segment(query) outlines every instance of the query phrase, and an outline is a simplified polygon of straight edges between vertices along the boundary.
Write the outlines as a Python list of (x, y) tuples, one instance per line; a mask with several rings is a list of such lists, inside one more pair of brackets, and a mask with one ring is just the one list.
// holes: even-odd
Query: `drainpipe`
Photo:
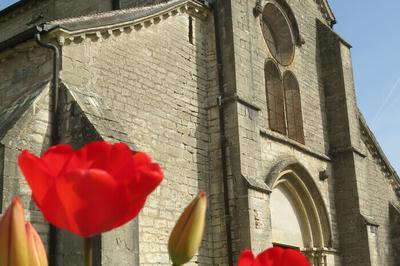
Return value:
[(119, 0), (112, 0), (112, 8), (113, 10), (117, 10), (121, 9), (121, 1)]
[(222, 59), (222, 52), (219, 25), (219, 17), (217, 8), (216, 4), (217, 0), (212, 1), (212, 6), (214, 18), (216, 49), (217, 68), (218, 76), (219, 95), (217, 101), (219, 112), (219, 119), (220, 137), (222, 161), (223, 186), (225, 223), (226, 233), (227, 248), (228, 258), (228, 265), (233, 266), (233, 253), (232, 244), (231, 221), (231, 217), (229, 205), (229, 194), (228, 175), (227, 152), (226, 150), (227, 146), (227, 141), (225, 123), (225, 117), (224, 100), (225, 96), (224, 83), (224, 75)]
[[(51, 43), (44, 43), (41, 39), (41, 34), (44, 30), (42, 26), (37, 26), (37, 33), (35, 33), (34, 37), (39, 46), (52, 50), (53, 54), (53, 72), (52, 85), (50, 95), (50, 119), (51, 125), (50, 146), (57, 144), (59, 140), (58, 131), (58, 123), (57, 119), (58, 115), (59, 86), (59, 70), (60, 52), (59, 47)], [(50, 225), (49, 238), (49, 266), (56, 266), (57, 239), (57, 235), (58, 231), (54, 226)]]

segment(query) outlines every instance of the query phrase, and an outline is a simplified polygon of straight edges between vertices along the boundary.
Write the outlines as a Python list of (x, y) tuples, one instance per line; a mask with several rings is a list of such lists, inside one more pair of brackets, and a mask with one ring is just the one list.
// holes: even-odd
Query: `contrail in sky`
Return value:
[[(388, 107), (387, 105), (388, 103), (392, 98), (393, 93), (397, 90), (396, 89), (400, 82), (400, 76), (396, 81), (395, 83), (387, 95), (384, 101), (381, 105), (377, 112), (372, 120), (372, 124), (376, 124), (374, 123), (380, 120), (382, 112)], [(397, 97), (395, 102), (398, 100)], [(389, 106), (391, 106), (390, 104)]]

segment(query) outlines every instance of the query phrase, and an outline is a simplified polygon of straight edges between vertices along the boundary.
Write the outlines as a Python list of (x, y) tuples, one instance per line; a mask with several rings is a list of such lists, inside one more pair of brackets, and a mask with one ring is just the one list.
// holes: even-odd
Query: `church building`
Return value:
[(273, 246), (296, 249), (304, 253), (314, 266), (400, 266), (400, 179), (385, 155), (357, 106), (351, 58), (351, 46), (334, 31), (335, 17), (326, 0), (21, 0), (0, 11), (0, 213), (6, 209), (15, 194), (23, 199), (28, 218), (39, 232), (47, 248), (51, 265), (73, 266), (82, 264), (82, 241), (77, 237), (49, 226), (32, 200), (30, 189), (18, 168), (17, 157), (24, 148), (39, 155), (53, 144), (68, 143), (78, 148), (94, 139), (128, 143), (131, 148), (149, 153), (163, 168), (166, 178), (148, 199), (144, 208), (136, 219), (120, 228), (95, 238), (94, 265), (171, 265), (167, 249), (168, 237), (177, 219), (187, 204), (202, 190), (208, 195), (207, 225), (201, 247), (188, 265), (234, 266), (242, 249), (251, 249), (256, 253)]

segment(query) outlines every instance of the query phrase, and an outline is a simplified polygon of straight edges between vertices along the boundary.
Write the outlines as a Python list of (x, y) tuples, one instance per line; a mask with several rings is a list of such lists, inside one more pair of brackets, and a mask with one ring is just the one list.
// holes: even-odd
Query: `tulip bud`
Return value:
[(205, 218), (207, 203), (206, 194), (202, 191), (186, 208), (177, 221), (169, 239), (168, 246), (169, 255), (174, 265), (181, 265), (189, 261), (196, 253), (200, 245), (202, 239), (205, 223)]
[(47, 266), (48, 264), (46, 253), (45, 249), (39, 235), (33, 227), (30, 222), (26, 222), (26, 229), (28, 248), (28, 255), (30, 263), (31, 266)]
[(10, 206), (6, 211), (3, 217), (0, 218), (0, 266), (47, 266), (47, 259), (44, 247), (39, 236), (30, 223), (25, 223), (23, 207), (19, 198), (15, 197)]
[(3, 216), (0, 221), (0, 266), (7, 266), (11, 265), (16, 266), (24, 266), (29, 265), (26, 234), (25, 228), (24, 213), (21, 201), (18, 197), (13, 199), (12, 203)]

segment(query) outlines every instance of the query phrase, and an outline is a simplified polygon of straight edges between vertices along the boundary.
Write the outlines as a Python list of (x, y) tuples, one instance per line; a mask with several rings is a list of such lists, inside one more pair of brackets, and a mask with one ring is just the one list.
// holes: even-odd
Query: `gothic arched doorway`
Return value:
[(323, 266), (327, 265), (326, 251), (332, 248), (331, 237), (331, 230), (327, 212), (323, 199), (317, 187), (308, 171), (297, 162), (290, 161), (278, 163), (273, 169), (267, 179), (267, 184), (273, 189), (270, 198), (271, 224), (271, 237), (273, 245), (297, 249), (301, 250), (307, 255), (314, 266)]

